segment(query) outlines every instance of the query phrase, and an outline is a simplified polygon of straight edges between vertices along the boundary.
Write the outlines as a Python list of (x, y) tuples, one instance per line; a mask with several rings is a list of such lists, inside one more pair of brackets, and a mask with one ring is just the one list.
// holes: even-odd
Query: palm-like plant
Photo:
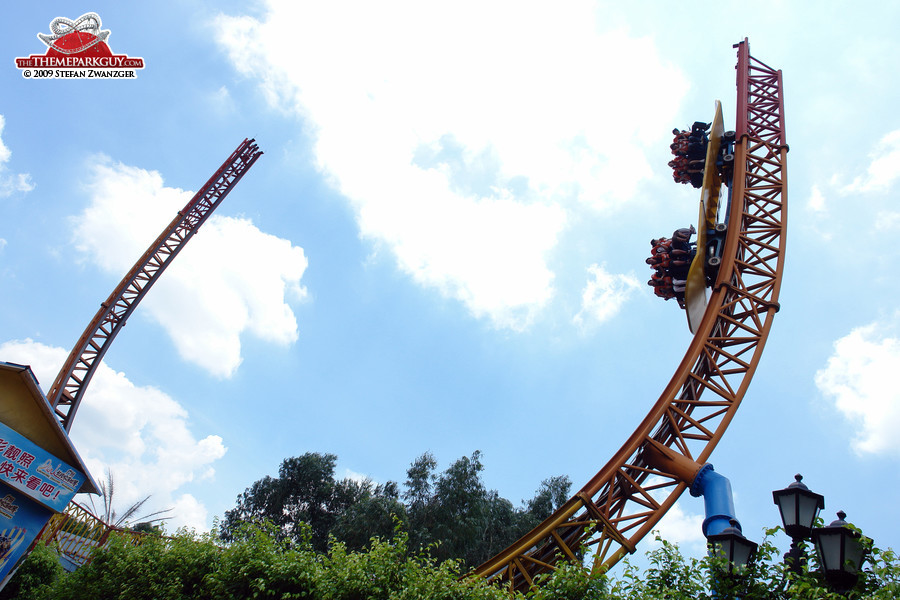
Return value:
[(123, 512), (118, 513), (114, 506), (114, 495), (115, 487), (112, 472), (107, 468), (105, 481), (100, 482), (100, 494), (102, 498), (102, 512), (95, 505), (95, 495), (89, 495), (87, 503), (76, 502), (77, 505), (93, 514), (108, 526), (112, 527), (121, 528), (128, 523), (136, 521), (150, 525), (172, 518), (170, 514), (173, 508), (166, 509), (144, 514), (142, 516), (136, 517), (145, 503), (152, 497), (149, 495), (127, 507)]

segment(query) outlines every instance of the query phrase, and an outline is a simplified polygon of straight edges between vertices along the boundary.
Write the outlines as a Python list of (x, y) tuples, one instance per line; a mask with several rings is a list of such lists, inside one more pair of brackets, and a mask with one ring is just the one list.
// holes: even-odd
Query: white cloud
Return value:
[(858, 453), (900, 455), (900, 438), (895, 434), (900, 427), (900, 392), (896, 384), (896, 375), (900, 367), (900, 339), (891, 331), (896, 331), (896, 317), (893, 322), (877, 322), (855, 329), (835, 342), (834, 350), (825, 367), (816, 373), (815, 382), (820, 391), (833, 402), (835, 406), (856, 429), (852, 447)]
[(634, 275), (614, 274), (607, 271), (604, 265), (593, 264), (587, 269), (592, 277), (586, 284), (582, 293), (582, 303), (581, 310), (573, 317), (573, 322), (580, 327), (585, 327), (591, 324), (601, 324), (615, 317), (627, 300), (641, 288), (640, 283)]
[(348, 479), (353, 481), (359, 483), (371, 482), (372, 480), (369, 476), (352, 470), (348, 468), (344, 469), (343, 479)]
[(166, 508), (172, 508), (171, 512), (161, 516), (173, 515), (173, 519), (168, 519), (164, 521), (167, 533), (172, 533), (180, 527), (186, 527), (194, 529), (198, 531), (207, 531), (208, 527), (195, 525), (207, 522), (208, 514), (207, 509), (192, 494), (184, 494), (173, 500), (175, 504), (167, 505)]
[(691, 553), (702, 552), (706, 546), (706, 539), (702, 532), (703, 514), (692, 514), (685, 511), (680, 502), (676, 502), (667, 512), (659, 522), (656, 530), (662, 539), (675, 543)]
[[(692, 554), (705, 547), (706, 540), (702, 532), (702, 525), (705, 515), (689, 513), (684, 509), (682, 502), (676, 501), (660, 520), (654, 530), (663, 539), (669, 542), (675, 543)], [(659, 488), (650, 492), (651, 496), (660, 503), (664, 502), (672, 488)], [(666, 483), (665, 479), (654, 475), (646, 483), (647, 487)], [(657, 546), (658, 542), (650, 541), (651, 548)], [(702, 500), (694, 500), (694, 503), (702, 506)]]
[(843, 188), (844, 192), (874, 192), (887, 190), (900, 175), (900, 129), (888, 133), (880, 140), (870, 155), (871, 160), (865, 174), (856, 177), (853, 182)]
[[(28, 192), (34, 189), (34, 185), (29, 174), (25, 173), (9, 173), (6, 164), (10, 159), (12, 154), (8, 147), (3, 142), (0, 137), (0, 197), (7, 197), (16, 192)], [(0, 136), (5, 126), (5, 118), (0, 114)]]
[(810, 194), (810, 196), (807, 202), (807, 208), (815, 213), (822, 213), (826, 211), (826, 207), (825, 198), (818, 185), (813, 185)]
[(900, 228), (900, 213), (887, 211), (879, 211), (876, 216), (875, 221), (875, 226), (876, 230), (883, 231), (887, 230), (887, 231)]
[[(144, 299), (139, 310), (164, 326), (182, 357), (219, 376), (231, 376), (241, 362), (241, 334), (250, 333), (266, 341), (286, 345), (295, 341), (298, 335), (297, 322), (288, 302), (304, 299), (307, 292), (300, 282), (308, 263), (302, 248), (292, 246), (290, 242), (261, 232), (248, 220), (214, 215), (208, 219), (200, 233), (190, 240)], [(101, 156), (87, 175), (87, 187), (91, 204), (73, 220), (76, 247), (84, 259), (117, 276), (123, 276), (175, 215), (192, 197), (192, 192), (166, 187), (159, 173), (117, 163)]]
[[(198, 441), (188, 428), (188, 412), (173, 399), (156, 388), (136, 386), (123, 374), (101, 363), (92, 380), (89, 396), (79, 407), (72, 426), (71, 438), (97, 483), (104, 478), (107, 468), (112, 472), (115, 484), (116, 505), (126, 507), (148, 495), (153, 496), (143, 507), (148, 512), (174, 507), (173, 517), (166, 526), (171, 528), (186, 526), (204, 530), (208, 528), (206, 509), (189, 495), (175, 493), (186, 483), (214, 475), (213, 464), (227, 451), (219, 436), (209, 435)], [(0, 347), (0, 354), (5, 360), (30, 366), (46, 392), (68, 353), (64, 349), (25, 340), (4, 342)]]
[(210, 110), (220, 115), (227, 115), (233, 113), (235, 109), (235, 102), (230, 93), (228, 87), (223, 85), (213, 92), (209, 93), (207, 104), (210, 108)]
[[(607, 212), (629, 197), (652, 171), (637, 140), (654, 143), (669, 129), (678, 101), (688, 87), (684, 77), (664, 61), (650, 39), (633, 39), (616, 32), (597, 34), (593, 4), (579, 1), (556, 4), (553, 9), (515, 2), (458, 2), (444, 5), (416, 2), (366, 2), (304, 3), (268, 0), (263, 18), (221, 16), (215, 23), (216, 37), (240, 72), (257, 81), (273, 106), (300, 116), (314, 137), (318, 167), (354, 206), (362, 235), (390, 249), (401, 268), (418, 281), (464, 303), (474, 315), (489, 317), (498, 327), (523, 328), (553, 296), (554, 275), (546, 263), (564, 228), (568, 209), (576, 202)], [(664, 89), (670, 101), (659, 105), (659, 89)]]

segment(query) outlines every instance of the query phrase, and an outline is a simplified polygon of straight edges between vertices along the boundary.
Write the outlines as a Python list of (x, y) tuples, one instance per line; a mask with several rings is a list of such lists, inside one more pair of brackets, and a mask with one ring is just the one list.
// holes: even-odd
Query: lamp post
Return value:
[(744, 537), (736, 520), (730, 519), (730, 525), (721, 532), (707, 537), (708, 547), (711, 555), (727, 559), (728, 563), (728, 571), (730, 575), (735, 569), (739, 569), (747, 565), (753, 557), (759, 545)]
[(737, 589), (742, 583), (744, 567), (748, 565), (755, 555), (758, 545), (742, 535), (740, 525), (737, 520), (733, 518), (729, 520), (729, 525), (719, 533), (707, 535), (708, 556), (725, 560), (725, 568), (719, 572), (718, 568), (712, 574), (711, 583), (714, 598), (729, 598), (734, 596)]
[(805, 551), (801, 544), (803, 540), (809, 538), (814, 524), (820, 510), (824, 508), (824, 497), (809, 490), (807, 486), (802, 483), (802, 475), (797, 474), (793, 483), (783, 490), (773, 491), (773, 501), (779, 508), (785, 531), (792, 540), (790, 551), (784, 555), (785, 562), (790, 565), (794, 573), (800, 573), (807, 560)]
[(824, 497), (811, 491), (802, 482), (802, 476), (797, 474), (794, 482), (784, 489), (773, 492), (773, 500), (779, 508), (785, 531), (792, 539), (791, 550), (783, 556), (786, 564), (796, 573), (801, 573), (806, 560), (806, 554), (800, 542), (809, 539), (813, 540), (825, 579), (834, 590), (843, 593), (851, 589), (858, 581), (862, 563), (866, 557), (864, 539), (860, 532), (850, 527), (845, 520), (846, 515), (842, 510), (837, 513), (838, 518), (827, 527), (813, 528), (818, 512), (824, 508)]
[(858, 582), (860, 568), (864, 559), (865, 550), (860, 532), (850, 528), (845, 520), (846, 514), (840, 510), (837, 514), (838, 518), (827, 527), (816, 528), (812, 530), (812, 535), (822, 566), (827, 581), (837, 590), (842, 592), (850, 589)]

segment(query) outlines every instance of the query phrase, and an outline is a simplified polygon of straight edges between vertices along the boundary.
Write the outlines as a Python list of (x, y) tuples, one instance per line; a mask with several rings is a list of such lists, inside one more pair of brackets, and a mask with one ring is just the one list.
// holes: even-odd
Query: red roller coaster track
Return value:
[(738, 48), (735, 162), (728, 233), (717, 280), (711, 291), (707, 309), (684, 357), (665, 390), (627, 441), (597, 474), (550, 517), (504, 551), (477, 567), (474, 575), (507, 584), (510, 590), (525, 590), (534, 585), (537, 576), (555, 569), (558, 561), (580, 562), (584, 546), (594, 550), (594, 569), (608, 568), (636, 547), (677, 500), (711, 454), (733, 418), (755, 372), (778, 306), (786, 230), (786, 145), (781, 73), (750, 56), (747, 39), (734, 46)]
[(259, 157), (262, 153), (252, 139), (245, 139), (156, 239), (101, 306), (70, 353), (49, 391), (48, 399), (65, 430), (69, 431), (88, 384), (113, 340), (145, 294), (179, 252)]
[[(637, 546), (677, 500), (715, 448), (733, 418), (755, 372), (776, 313), (782, 273), (786, 222), (786, 145), (781, 73), (751, 56), (746, 38), (738, 47), (736, 141), (729, 231), (718, 275), (703, 318), (681, 362), (665, 390), (626, 442), (596, 475), (550, 517), (518, 541), (476, 569), (473, 575), (507, 583), (510, 590), (524, 590), (534, 585), (537, 576), (555, 569), (559, 560), (581, 561), (583, 547), (593, 548), (595, 569), (609, 568)], [(261, 154), (253, 140), (245, 140), (157, 239), (107, 299), (75, 346), (47, 395), (64, 428), (68, 431), (85, 389), (109, 345), (145, 293), (186, 242)]]

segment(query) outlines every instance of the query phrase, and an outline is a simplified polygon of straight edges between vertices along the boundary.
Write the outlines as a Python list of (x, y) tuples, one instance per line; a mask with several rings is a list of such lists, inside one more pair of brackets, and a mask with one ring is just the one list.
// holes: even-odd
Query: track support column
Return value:
[[(702, 525), (704, 537), (720, 533), (730, 526), (734, 526), (740, 531), (740, 526), (736, 519), (731, 486), (727, 478), (714, 471), (713, 466), (708, 463), (702, 465), (653, 439), (649, 439), (641, 456), (647, 463), (660, 471), (669, 473), (688, 485), (692, 496), (704, 498), (705, 518)], [(732, 521), (738, 524), (733, 525)]]

